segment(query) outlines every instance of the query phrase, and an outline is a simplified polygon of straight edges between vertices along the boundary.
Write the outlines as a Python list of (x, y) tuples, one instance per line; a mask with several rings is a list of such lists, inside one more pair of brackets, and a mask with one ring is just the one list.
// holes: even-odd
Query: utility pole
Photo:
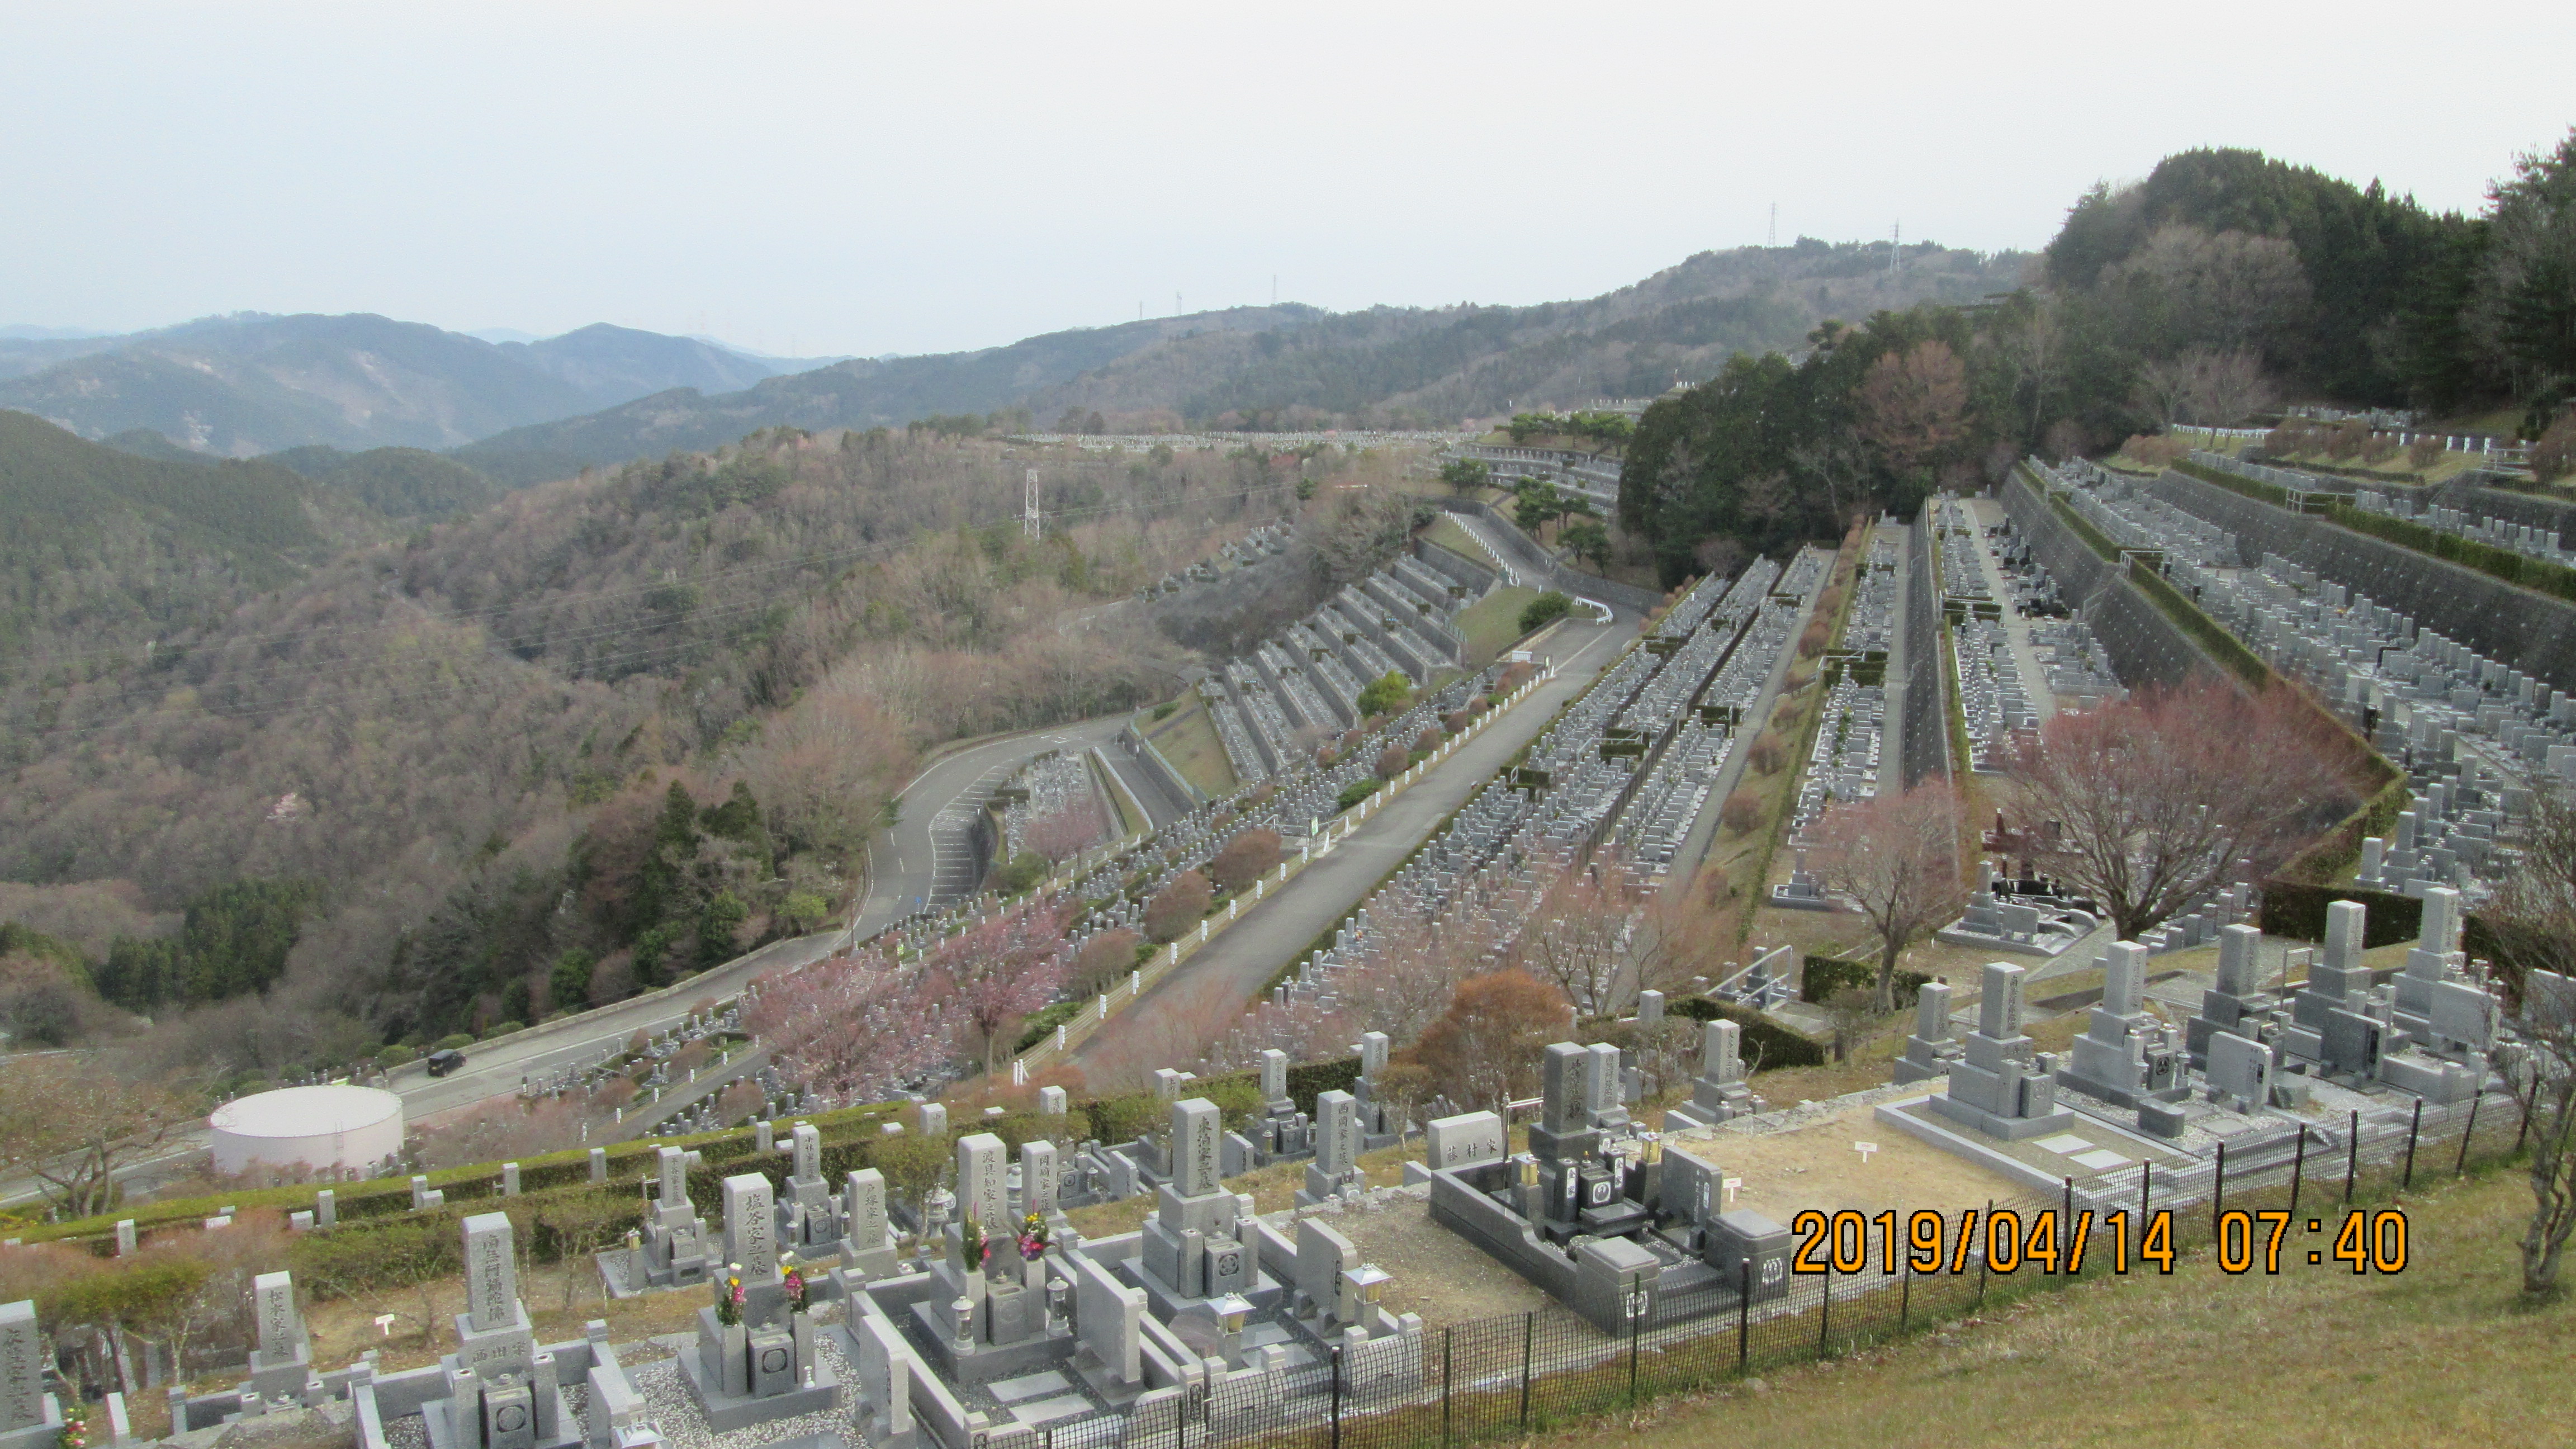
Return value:
[(1038, 469), (1031, 467), (1026, 472), (1024, 512), (1023, 519), (1025, 536), (1032, 540), (1040, 538), (1042, 534), (1040, 503), (1040, 486)]

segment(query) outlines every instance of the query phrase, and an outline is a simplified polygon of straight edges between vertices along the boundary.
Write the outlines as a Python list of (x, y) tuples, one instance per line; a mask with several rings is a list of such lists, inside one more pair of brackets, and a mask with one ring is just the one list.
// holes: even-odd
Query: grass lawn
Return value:
[(1492, 565), (1490, 556), (1456, 520), (1453, 516), (1443, 513), (1426, 526), (1422, 535), (1427, 541), (1440, 545), (1478, 565), (1490, 569)]
[(1211, 797), (1223, 796), (1236, 788), (1237, 782), (1204, 701), (1193, 690), (1183, 696), (1181, 708), (1161, 723), (1152, 723), (1149, 716), (1140, 718), (1139, 729), (1187, 780)]
[(1499, 587), (1455, 617), (1452, 621), (1467, 641), (1469, 667), (1480, 667), (1491, 662), (1523, 636), (1517, 619), (1524, 608), (1542, 592), (1533, 587)]
[(2357, 1277), (2340, 1262), (2312, 1268), (2288, 1252), (2280, 1276), (2227, 1276), (2201, 1251), (2177, 1262), (2174, 1274), (2106, 1278), (2059, 1293), (2042, 1293), (1890, 1346), (1703, 1393), (1649, 1402), (1636, 1413), (1558, 1427), (1562, 1436), (1674, 1449), (1724, 1442), (1797, 1444), (1802, 1449), (1892, 1446), (2213, 1444), (2302, 1446), (2567, 1443), (2576, 1395), (2567, 1366), (2576, 1335), (2576, 1299), (2532, 1311), (2518, 1305), (2516, 1239), (2532, 1205), (2525, 1179), (2502, 1171), (2460, 1182), (2443, 1181), (2408, 1197), (2410, 1262), (2401, 1275)]

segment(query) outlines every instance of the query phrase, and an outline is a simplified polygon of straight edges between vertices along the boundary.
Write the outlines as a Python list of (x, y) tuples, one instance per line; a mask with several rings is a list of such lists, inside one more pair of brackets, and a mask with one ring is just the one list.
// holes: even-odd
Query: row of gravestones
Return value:
[[(1624, 776), (1603, 766), (1600, 748), (1611, 727), (1662, 671), (1685, 656), (1640, 648), (1629, 651), (1556, 719), (1531, 748), (1532, 769), (1545, 772), (1546, 784), (1526, 791), (1506, 779), (1489, 783), (1359, 908), (1327, 949), (1315, 953), (1218, 1046), (1209, 1063), (1230, 1062), (1283, 1044), (1311, 1009), (1336, 1009), (1365, 992), (1369, 972), (1388, 954), (1464, 938), (1480, 956), (1503, 950), (1525, 925), (1527, 909), (1620, 798)], [(1785, 576), (1777, 564), (1759, 559), (1731, 588), (1706, 579), (1675, 607), (1704, 621), (1749, 582), (1744, 598), (1768, 600)], [(1789, 636), (1785, 626), (1753, 642), (1760, 625), (1741, 642), (1763, 678)], [(1633, 832), (1624, 840), (1668, 850), (1692, 823), (1674, 814), (1654, 836)], [(1819, 565), (1799, 571), (1798, 588), (1811, 593), (1824, 574)], [(1804, 592), (1784, 604), (1793, 619)], [(1705, 790), (1691, 797), (1695, 807), (1705, 807)]]

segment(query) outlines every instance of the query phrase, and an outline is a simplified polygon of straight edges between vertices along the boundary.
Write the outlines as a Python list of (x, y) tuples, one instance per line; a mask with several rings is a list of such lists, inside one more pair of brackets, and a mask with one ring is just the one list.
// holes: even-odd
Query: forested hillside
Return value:
[(704, 450), (769, 426), (807, 428), (897, 426), (942, 415), (981, 415), (1020, 406), (1034, 393), (1121, 357), (1200, 336), (1245, 335), (1301, 326), (1321, 315), (1312, 308), (1244, 308), (1041, 335), (1003, 346), (959, 353), (850, 361), (766, 381), (737, 393), (708, 397), (693, 387), (655, 394), (600, 413), (506, 431), (460, 451), (462, 459), (491, 474), (514, 480), (565, 475), (583, 466), (619, 463), (672, 450)]
[(1990, 483), (2025, 452), (2067, 457), (2174, 423), (2236, 425), (2296, 398), (2355, 406), (2410, 404), (2432, 410), (2518, 404), (2526, 437), (2567, 427), (2565, 404), (2576, 392), (2576, 132), (2549, 153), (2519, 159), (2482, 217), (2430, 216), (2412, 202), (2243, 151), (2195, 151), (2168, 158), (2141, 184), (2081, 196), (2046, 254), (2045, 284), (1983, 306), (1927, 305), (1815, 331), (1806, 357), (1737, 358), (1709, 383), (1647, 409), (1628, 453), (1619, 512), (1625, 530), (1650, 542), (1669, 581), (1726, 553), (1836, 535), (1856, 511), (1913, 507), (1930, 489)]
[(212, 627), (249, 593), (286, 584), (326, 555), (349, 511), (332, 509), (307, 480), (270, 462), (185, 462), (148, 458), (90, 444), (24, 413), (0, 409), (0, 674), (16, 679), (32, 668), (79, 678), (99, 652), (143, 645), (163, 631)]
[[(1124, 602), (1137, 586), (1298, 504), (1298, 481), (1381, 464), (1333, 450), (1311, 457), (1193, 452), (1047, 460), (1060, 524), (1032, 543), (1016, 520), (1026, 452), (922, 429), (817, 435), (772, 430), (711, 455), (683, 455), (516, 492), (473, 516), (346, 553), (166, 634), (157, 650), (101, 659), (86, 677), (20, 672), (0, 692), (10, 784), (0, 795), (0, 892), (15, 917), (86, 925), (84, 951), (100, 991), (157, 1019), (155, 1050), (172, 1062), (275, 1070), (616, 997), (814, 923), (842, 908), (863, 836), (922, 746), (951, 737), (1111, 711), (1167, 693), (1190, 661)], [(196, 480), (217, 470), (94, 453)]]
[(1164, 414), (1168, 423), (1227, 428), (1345, 424), (1440, 425), (1537, 406), (1575, 407), (1604, 396), (1649, 396), (1713, 375), (1731, 355), (1798, 348), (1808, 330), (1828, 316), (1857, 317), (1926, 300), (1962, 303), (2018, 286), (2026, 259), (2018, 253), (1988, 256), (1926, 244), (1904, 248), (1893, 267), (1887, 245), (1801, 240), (1793, 246), (1703, 253), (1638, 283), (1589, 300), (1523, 307), (1385, 308), (1322, 318), (1294, 330), (1175, 339), (1033, 396), (1028, 403), (1043, 425), (1069, 407), (1113, 414)]

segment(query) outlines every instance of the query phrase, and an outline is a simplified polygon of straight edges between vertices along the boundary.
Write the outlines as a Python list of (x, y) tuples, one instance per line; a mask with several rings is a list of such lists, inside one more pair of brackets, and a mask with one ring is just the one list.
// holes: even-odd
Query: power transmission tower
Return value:
[(1891, 246), (1889, 276), (1892, 280), (1898, 274), (1901, 245), (1901, 221), (1892, 225), (1891, 234)]
[(1025, 537), (1034, 540), (1042, 536), (1039, 471), (1033, 467), (1026, 470), (1025, 496), (1023, 520)]
[(1777, 205), (1776, 201), (1770, 204), (1770, 217), (1766, 240), (1766, 247), (1777, 248)]

